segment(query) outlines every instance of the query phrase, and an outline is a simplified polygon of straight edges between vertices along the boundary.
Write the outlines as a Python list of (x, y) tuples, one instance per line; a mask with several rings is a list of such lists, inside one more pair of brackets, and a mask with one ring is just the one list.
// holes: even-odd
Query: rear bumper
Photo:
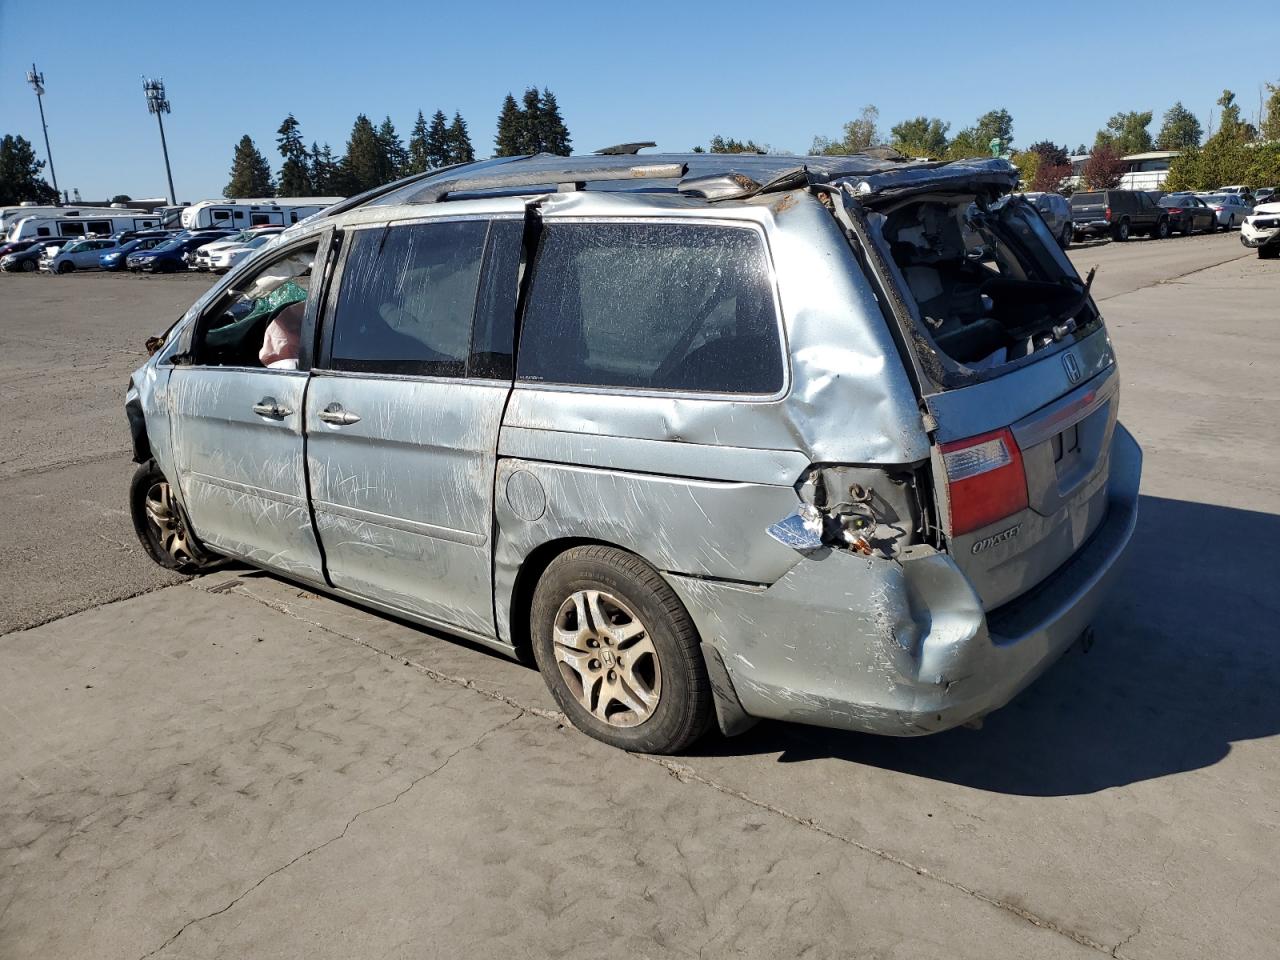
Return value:
[(926, 550), (899, 563), (834, 551), (801, 561), (773, 586), (751, 588), (668, 574), (707, 643), (719, 653), (733, 690), (716, 689), (719, 702), (730, 692), (747, 715), (899, 736), (913, 736), (942, 731), (1000, 708), (1043, 673), (1089, 627), (1117, 576), (1136, 523), (1142, 451), (1119, 424), (1112, 442), (1107, 517), (1085, 546), (1037, 589), (987, 614), (970, 583), (948, 555)]
[(1073, 232), (1077, 234), (1093, 235), (1105, 233), (1109, 233), (1112, 228), (1112, 222), (1105, 220), (1073, 220), (1072, 225)]

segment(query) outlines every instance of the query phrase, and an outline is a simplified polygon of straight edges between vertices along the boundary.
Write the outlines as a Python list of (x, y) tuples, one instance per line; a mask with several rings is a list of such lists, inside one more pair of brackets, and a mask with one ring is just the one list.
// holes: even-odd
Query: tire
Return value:
[(1170, 226), (1168, 220), (1162, 218), (1157, 223), (1151, 235), (1156, 239), (1167, 239), (1170, 234)]
[(74, 272), (76, 268), (75, 264), (67, 261), (64, 261), (58, 265), (56, 273), (61, 274), (65, 274)]
[(1228, 232), (1236, 228), (1236, 224), (1234, 215), (1233, 213), (1230, 217), (1225, 229)]
[(1060, 246), (1065, 250), (1068, 249), (1072, 241), (1073, 237), (1071, 226), (1068, 223), (1062, 230), (1059, 239)]
[(21, 268), (22, 272), (35, 272), (38, 268), (37, 262), (30, 260), (25, 260), (21, 262)]
[(1280, 258), (1280, 245), (1268, 245), (1257, 248), (1257, 254), (1259, 259), (1275, 259)]
[[(651, 566), (632, 554), (613, 547), (594, 545), (573, 547), (553, 560), (537, 583), (530, 610), (530, 628), (534, 657), (555, 700), (576, 727), (591, 737), (626, 751), (668, 754), (684, 749), (705, 733), (714, 718), (711, 689), (694, 624), (676, 594)], [(644, 648), (632, 658), (628, 652)]]
[(184, 512), (171, 494), (167, 479), (152, 459), (138, 467), (131, 481), (129, 497), (130, 512), (136, 534), (144, 549), (159, 566), (182, 573), (194, 574), (212, 565), (214, 558), (196, 540)]
[(1124, 219), (1112, 229), (1112, 239), (1119, 242), (1125, 242), (1129, 240), (1130, 236), (1130, 227), (1128, 219)]

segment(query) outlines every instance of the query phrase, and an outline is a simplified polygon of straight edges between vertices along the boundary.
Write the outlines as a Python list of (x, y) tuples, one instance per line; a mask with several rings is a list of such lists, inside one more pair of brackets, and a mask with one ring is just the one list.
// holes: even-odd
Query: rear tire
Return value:
[(1112, 239), (1119, 242), (1125, 242), (1129, 240), (1130, 236), (1130, 226), (1127, 219), (1122, 221), (1112, 229)]
[(216, 560), (196, 540), (184, 511), (173, 496), (169, 483), (152, 459), (139, 466), (131, 481), (129, 497), (130, 511), (136, 534), (144, 549), (159, 566), (185, 574), (195, 574), (212, 565)]
[(1236, 224), (1234, 214), (1232, 214), (1229, 219), (1225, 229), (1228, 232), (1236, 228)]
[(1070, 224), (1063, 226), (1059, 239), (1060, 246), (1065, 250), (1069, 248), (1073, 238), (1073, 233)]
[(1162, 218), (1157, 223), (1152, 235), (1156, 239), (1164, 240), (1168, 238), (1170, 234), (1170, 225), (1167, 219)]
[(711, 689), (694, 624), (674, 591), (651, 566), (632, 554), (613, 547), (594, 545), (571, 548), (551, 562), (537, 584), (530, 609), (530, 629), (534, 658), (555, 700), (575, 726), (591, 737), (626, 751), (668, 754), (684, 749), (705, 733), (714, 718)]

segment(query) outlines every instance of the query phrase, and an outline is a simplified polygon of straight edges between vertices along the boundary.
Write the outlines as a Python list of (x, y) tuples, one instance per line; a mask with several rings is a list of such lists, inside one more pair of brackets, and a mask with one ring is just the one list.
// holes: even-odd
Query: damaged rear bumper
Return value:
[(945, 730), (1000, 708), (1047, 669), (1090, 626), (1116, 576), (1136, 523), (1141, 450), (1126, 430), (1117, 425), (1112, 445), (1107, 517), (1085, 546), (1064, 566), (1033, 591), (987, 614), (972, 586), (948, 555), (926, 550), (897, 563), (833, 550), (801, 561), (773, 586), (754, 587), (667, 574), (708, 644), (718, 653), (732, 689), (718, 683), (716, 693), (722, 726), (731, 727), (734, 713), (898, 736), (914, 736)]

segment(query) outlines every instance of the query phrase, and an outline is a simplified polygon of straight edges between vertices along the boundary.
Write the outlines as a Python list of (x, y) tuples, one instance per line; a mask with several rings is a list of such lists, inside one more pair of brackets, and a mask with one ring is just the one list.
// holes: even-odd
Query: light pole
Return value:
[(176, 195), (174, 189), (163, 124), (163, 114), (170, 113), (170, 104), (166, 96), (163, 79), (149, 79), (143, 76), (143, 87), (147, 102), (149, 112), (157, 116), (168, 182), (170, 204), (176, 205)]
[(43, 110), (42, 98), (44, 93), (44, 78), (42, 73), (38, 71), (34, 62), (31, 69), (27, 75), (27, 82), (31, 85), (37, 96), (50, 174), (55, 192), (58, 193), (58, 187), (49, 142), (47, 127)]

